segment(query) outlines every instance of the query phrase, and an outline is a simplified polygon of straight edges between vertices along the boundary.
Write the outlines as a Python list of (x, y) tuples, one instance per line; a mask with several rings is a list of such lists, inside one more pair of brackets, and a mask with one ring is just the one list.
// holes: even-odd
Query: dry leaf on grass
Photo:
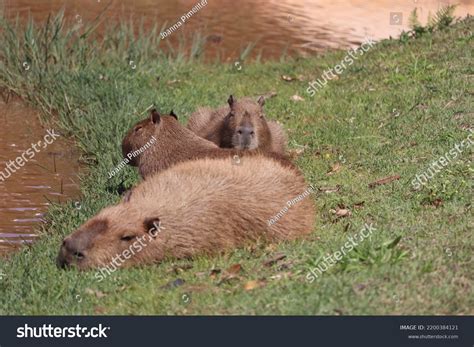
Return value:
[(286, 258), (286, 255), (282, 253), (278, 253), (276, 254), (270, 258), (266, 260), (263, 264), (265, 266), (269, 267), (275, 264), (279, 261)]
[(292, 96), (291, 99), (291, 100), (296, 101), (305, 101), (303, 100), (305, 99), (300, 96), (296, 94)]
[(106, 313), (107, 312), (106, 308), (100, 306), (96, 306), (95, 308), (94, 306), (94, 310), (95, 314), (100, 315), (102, 315)]
[(98, 290), (94, 290), (89, 288), (86, 288), (85, 291), (87, 294), (95, 296), (98, 298), (101, 298), (106, 296), (107, 295), (102, 292)]
[(222, 273), (221, 272), (221, 269), (212, 269), (209, 274), (209, 277), (214, 278), (216, 278), (218, 274)]
[(337, 207), (334, 211), (334, 209), (330, 210), (330, 211), (338, 217), (342, 218), (343, 217), (347, 217), (351, 216), (352, 213), (351, 212), (349, 209)]
[(261, 280), (251, 280), (253, 281), (249, 281), (244, 284), (244, 289), (247, 291), (253, 290), (264, 286), (266, 283), (265, 281)]
[(386, 177), (373, 182), (368, 185), (370, 189), (378, 185), (381, 185), (389, 183), (399, 179), (402, 177), (399, 175), (394, 175), (392, 176)]
[(337, 192), (340, 190), (341, 186), (339, 185), (335, 186), (337, 187), (320, 187), (318, 190), (327, 194)]
[(442, 205), (443, 204), (443, 200), (440, 198), (435, 199), (432, 203), (432, 205), (436, 207), (436, 208)]
[(297, 148), (288, 150), (288, 155), (289, 153), (290, 158), (295, 159), (299, 158), (304, 152), (306, 148), (302, 147), (301, 148)]
[(187, 270), (192, 269), (193, 266), (190, 264), (185, 264), (181, 265), (173, 265), (172, 268), (167, 270), (167, 273), (171, 273), (173, 272), (177, 275)]
[(230, 274), (239, 274), (243, 269), (241, 265), (242, 264), (233, 264), (227, 269), (226, 269), (225, 273)]
[(270, 279), (275, 280), (289, 279), (289, 278), (293, 276), (293, 273), (288, 271), (289, 272), (282, 272), (277, 274), (270, 277)]
[(331, 175), (336, 173), (340, 171), (342, 169), (342, 165), (339, 163), (335, 163), (335, 164), (331, 166), (331, 168), (327, 173), (327, 175)]
[(239, 275), (243, 270), (242, 266), (239, 264), (234, 264), (227, 269), (225, 271), (221, 276), (221, 278), (218, 284), (219, 285), (223, 283), (228, 282), (234, 279), (240, 280), (240, 276)]
[(286, 75), (281, 75), (281, 77), (284, 81), (289, 82), (293, 81), (294, 79), (293, 77)]

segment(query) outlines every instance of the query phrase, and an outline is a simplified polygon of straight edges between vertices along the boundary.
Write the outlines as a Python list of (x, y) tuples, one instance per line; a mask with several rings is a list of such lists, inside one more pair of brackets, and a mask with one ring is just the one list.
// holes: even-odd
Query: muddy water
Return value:
[[(48, 128), (43, 128), (38, 119), (38, 113), (26, 106), (19, 100), (10, 100), (7, 104), (0, 98), (0, 120), (2, 125), (0, 135), (0, 255), (17, 248), (23, 244), (31, 242), (36, 238), (34, 231), (40, 224), (43, 216), (51, 202), (60, 202), (79, 197), (79, 191), (77, 174), (79, 169), (78, 154), (72, 145), (61, 137), (54, 139), (58, 131), (46, 138)], [(33, 149), (23, 155), (27, 162), (20, 161), (9, 165), (10, 160), (14, 161), (30, 148)], [(32, 143), (36, 144), (36, 150), (32, 148)], [(42, 142), (38, 147), (38, 140)]]
[[(264, 59), (280, 57), (285, 48), (289, 54), (314, 52), (337, 47), (352, 47), (361, 43), (366, 35), (376, 39), (395, 37), (403, 30), (408, 28), (409, 13), (416, 7), (422, 23), (425, 24), (429, 13), (434, 14), (440, 7), (452, 3), (458, 4), (456, 16), (474, 15), (474, 0), (273, 0), (207, 0), (207, 5), (187, 20), (178, 30), (188, 34), (198, 30), (203, 30), (211, 36), (206, 48), (209, 54), (218, 54), (225, 59), (235, 59), (248, 42), (257, 42), (254, 53), (261, 53)], [(176, 23), (183, 15), (191, 10), (200, 0), (8, 0), (3, 0), (5, 16), (27, 18), (30, 13), (35, 19), (44, 20), (50, 12), (55, 13), (64, 6), (68, 20), (84, 23), (94, 18), (112, 1), (104, 17), (106, 23), (132, 18), (136, 21), (143, 21), (146, 27), (156, 23), (160, 25), (166, 21), (169, 27)], [(176, 40), (178, 33), (174, 32), (165, 40)]]

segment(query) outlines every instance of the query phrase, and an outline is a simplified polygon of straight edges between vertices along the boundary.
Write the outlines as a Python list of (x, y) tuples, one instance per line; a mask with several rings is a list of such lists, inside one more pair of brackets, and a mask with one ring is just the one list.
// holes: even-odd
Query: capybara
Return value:
[(194, 160), (178, 164), (169, 169), (149, 177), (127, 194), (119, 204), (104, 209), (63, 240), (57, 260), (58, 267), (76, 266), (80, 269), (106, 266), (112, 263), (126, 266), (159, 262), (165, 258), (187, 258), (202, 254), (214, 254), (239, 247), (258, 240), (272, 242), (292, 239), (310, 233), (314, 227), (315, 211), (313, 200), (309, 194), (314, 188), (308, 188), (302, 175), (295, 169), (281, 164), (278, 160), (262, 156), (250, 156), (244, 158), (238, 166), (228, 160), (220, 158)]
[(238, 100), (231, 95), (228, 100), (228, 105), (214, 110), (209, 108), (200, 108), (190, 116), (187, 127), (196, 134), (216, 144), (221, 148), (252, 149), (258, 148), (264, 151), (270, 151), (284, 154), (286, 150), (287, 138), (283, 128), (276, 121), (267, 121), (263, 109), (265, 99), (262, 95), (256, 102), (250, 98), (245, 98)]
[[(150, 113), (149, 117), (137, 123), (128, 133), (125, 137), (122, 143), (122, 149), (124, 157), (128, 159), (128, 165), (137, 166), (142, 177), (146, 177), (152, 174), (166, 169), (177, 163), (194, 159), (214, 157), (227, 158), (250, 156), (258, 156), (263, 155), (277, 159), (290, 166), (293, 165), (285, 155), (277, 153), (262, 151), (261, 149), (253, 150), (248, 150), (226, 149), (220, 148), (215, 144), (197, 135), (179, 123), (175, 114), (167, 115), (160, 115), (158, 111), (154, 109)], [(150, 145), (152, 139), (154, 144)]]

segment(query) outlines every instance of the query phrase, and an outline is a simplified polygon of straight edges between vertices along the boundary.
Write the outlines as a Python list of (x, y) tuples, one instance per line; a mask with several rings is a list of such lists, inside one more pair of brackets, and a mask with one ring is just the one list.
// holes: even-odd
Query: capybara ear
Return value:
[(151, 217), (153, 218), (146, 218), (144, 221), (144, 227), (147, 233), (149, 233), (152, 237), (156, 237), (157, 233), (159, 232), (161, 227), (161, 223), (160, 218), (156, 217)]
[(177, 120), (178, 120), (178, 116), (175, 114), (173, 110), (171, 110), (170, 115), (171, 116), (172, 116)]
[(264, 96), (260, 96), (257, 101), (259, 105), (263, 108), (263, 107), (265, 104), (265, 98)]
[(122, 202), (124, 203), (128, 203), (130, 201), (133, 191), (133, 189), (131, 189), (127, 190), (123, 195), (122, 198)]
[(230, 95), (228, 99), (228, 103), (231, 108), (232, 108), (236, 100), (233, 96), (234, 95)]
[(156, 109), (152, 109), (150, 115), (150, 120), (155, 124), (159, 124), (161, 119), (161, 115), (159, 113)]

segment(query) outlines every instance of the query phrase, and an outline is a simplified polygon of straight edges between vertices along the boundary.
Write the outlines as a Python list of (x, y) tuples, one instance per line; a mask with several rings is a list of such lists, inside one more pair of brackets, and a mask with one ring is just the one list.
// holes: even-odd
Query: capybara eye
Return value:
[(136, 126), (134, 130), (136, 132), (137, 132), (142, 129), (142, 126)]
[(122, 236), (121, 239), (123, 241), (130, 241), (136, 238), (136, 236), (134, 235), (124, 235), (126, 236)]
[(241, 136), (242, 132), (241, 130), (240, 130), (238, 130), (238, 134), (240, 134)]

